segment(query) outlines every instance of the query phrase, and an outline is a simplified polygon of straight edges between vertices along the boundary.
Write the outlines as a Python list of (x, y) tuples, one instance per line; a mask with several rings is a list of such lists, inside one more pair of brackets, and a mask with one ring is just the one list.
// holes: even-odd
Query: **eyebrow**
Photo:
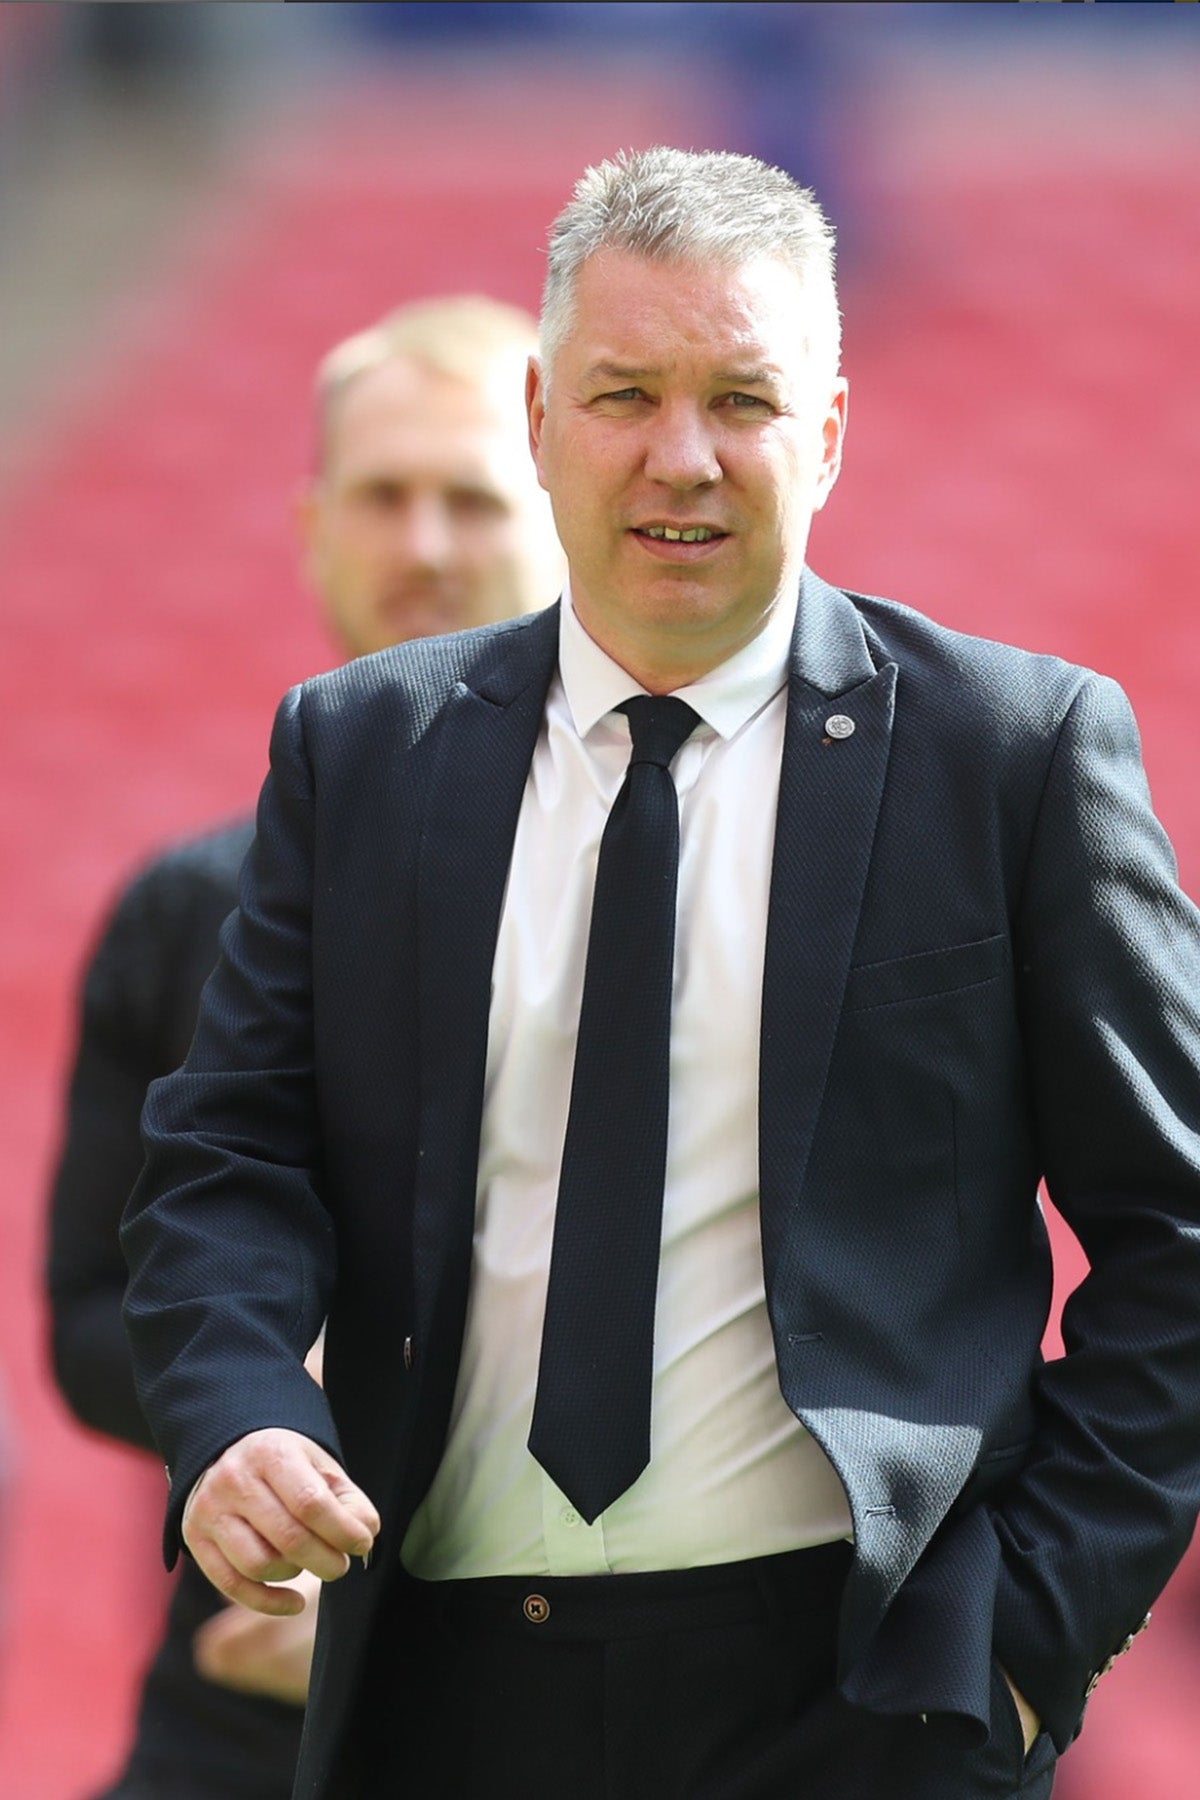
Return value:
[(779, 384), (783, 379), (783, 371), (774, 366), (768, 365), (761, 367), (717, 372), (714, 378), (717, 382), (740, 386), (767, 386)]
[(606, 380), (617, 380), (625, 382), (632, 382), (647, 378), (654, 378), (660, 375), (661, 371), (647, 368), (639, 369), (602, 359), (585, 370), (585, 381)]
[[(626, 383), (633, 383), (646, 379), (660, 379), (664, 371), (657, 368), (637, 368), (602, 359), (585, 370), (585, 381), (614, 380)], [(717, 371), (712, 378), (716, 383), (745, 386), (766, 386), (778, 384), (783, 378), (783, 372), (771, 364), (762, 367)]]

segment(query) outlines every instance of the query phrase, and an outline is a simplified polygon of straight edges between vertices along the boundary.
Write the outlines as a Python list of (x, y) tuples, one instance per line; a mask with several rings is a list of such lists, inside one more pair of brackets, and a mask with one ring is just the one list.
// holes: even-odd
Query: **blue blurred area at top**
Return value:
[(457, 94), (472, 82), (502, 88), (508, 71), (538, 67), (551, 94), (557, 74), (592, 85), (600, 101), (632, 73), (686, 100), (693, 147), (745, 151), (784, 169), (816, 193), (837, 228), (842, 273), (874, 269), (895, 226), (880, 206), (877, 177), (886, 149), (893, 99), (913, 73), (932, 74), (952, 91), (961, 73), (1016, 51), (1071, 76), (1083, 49), (1119, 60), (1148, 56), (1192, 57), (1200, 46), (1195, 15), (1163, 0), (1084, 6), (1057, 4), (817, 4), (762, 0), (650, 3), (449, 1), (438, 4), (314, 0), (298, 6), (92, 6), (0, 9), (0, 128), (19, 110), (4, 104), (5, 84), (22, 103), (34, 92), (27, 65), (53, 41), (69, 42), (78, 60), (122, 96), (170, 78), (186, 81), (187, 95), (226, 99), (234, 81), (245, 85), (292, 68), (321, 70), (333, 46), (374, 65), (409, 58)]
[(842, 271), (869, 264), (878, 241), (868, 169), (876, 152), (876, 122), (898, 70), (963, 55), (988, 59), (994, 51), (1022, 50), (1035, 57), (1073, 57), (1083, 50), (1122, 57), (1134, 48), (1187, 54), (1199, 41), (1184, 6), (1126, 0), (1087, 9), (1065, 4), (983, 5), (954, 0), (946, 4), (819, 4), (764, 0), (707, 0), (703, 3), (557, 3), (367, 3), (337, 6), (337, 29), (379, 48), (423, 48), (450, 57), (486, 46), (496, 82), (505, 79), (499, 54), (507, 45), (525, 61), (541, 53), (593, 76), (598, 88), (632, 65), (649, 67), (678, 89), (694, 82), (706, 121), (705, 147), (745, 151), (778, 166), (815, 191), (837, 228)]
[(458, 3), (452, 0), (444, 4), (372, 2), (368, 0), (354, 0), (338, 8), (342, 23), (370, 39), (399, 41), (403, 39), (464, 40), (468, 37), (515, 40), (563, 30), (563, 23), (553, 16), (577, 10), (571, 6), (518, 3)]
[(816, 190), (826, 208), (844, 228), (851, 205), (840, 113), (855, 74), (854, 33), (846, 33), (842, 7), (809, 4), (721, 3), (622, 4), (590, 0), (585, 4), (351, 4), (338, 9), (346, 27), (377, 45), (425, 45), (451, 52), (485, 42), (491, 50), (504, 42), (527, 51), (536, 47), (568, 58), (576, 47), (602, 83), (605, 61), (627, 63), (641, 54), (669, 51), (671, 77), (681, 82), (698, 73), (713, 104), (711, 147), (740, 150), (777, 165)]

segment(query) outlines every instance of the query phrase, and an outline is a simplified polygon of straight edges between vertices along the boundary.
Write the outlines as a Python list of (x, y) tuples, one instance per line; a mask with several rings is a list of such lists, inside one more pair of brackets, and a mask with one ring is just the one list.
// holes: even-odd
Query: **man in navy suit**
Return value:
[[(846, 415), (829, 229), (811, 194), (750, 158), (656, 149), (589, 169), (553, 230), (541, 339), (528, 387), (531, 446), (570, 564), (561, 606), (513, 624), (402, 647), (304, 685), (280, 708), (254, 845), (187, 1067), (154, 1090), (143, 1121), (149, 1160), (123, 1229), (133, 1272), (127, 1308), (144, 1405), (171, 1465), (168, 1557), (182, 1541), (224, 1594), (268, 1613), (296, 1605), (276, 1583), (305, 1568), (326, 1579), (297, 1794), (314, 1800), (550, 1792), (591, 1800), (940, 1800), (1046, 1794), (1101, 1669), (1134, 1636), (1187, 1541), (1200, 1499), (1200, 930), (1148, 801), (1134, 722), (1115, 684), (1066, 664), (951, 633), (904, 607), (830, 588), (803, 565), (809, 524), (838, 477)], [(1043, 1175), (1092, 1263), (1066, 1318), (1067, 1357), (1041, 1365), (1050, 1265), (1036, 1191)], [(659, 1025), (632, 985), (670, 882), (662, 1058), (644, 1054)], [(639, 884), (617, 850), (651, 784), (654, 845)], [(328, 1314), (324, 1393), (303, 1374), (303, 1352)]]

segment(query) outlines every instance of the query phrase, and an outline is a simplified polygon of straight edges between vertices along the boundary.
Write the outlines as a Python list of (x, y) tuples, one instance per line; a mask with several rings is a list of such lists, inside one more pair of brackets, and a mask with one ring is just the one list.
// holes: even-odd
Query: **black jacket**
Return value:
[[(760, 1072), (760, 1184), (765, 1276), (782, 1393), (837, 1467), (853, 1510), (856, 1552), (841, 1611), (839, 1685), (854, 1703), (986, 1731), (992, 1655), (1006, 1666), (1061, 1750), (1078, 1727), (1090, 1678), (1139, 1622), (1187, 1544), (1200, 1493), (1200, 929), (1150, 807), (1130, 708), (1116, 684), (1060, 662), (950, 632), (900, 606), (835, 590), (806, 573), (793, 651), (766, 946)], [(369, 1672), (379, 1661), (404, 1529), (440, 1458), (457, 1371), (470, 1269), (491, 965), (513, 834), (558, 645), (555, 610), (481, 632), (401, 646), (305, 684), (281, 706), (246, 879), (186, 1069), (152, 1089), (144, 1120), (149, 1162), (124, 1225), (139, 1389), (174, 1473), (166, 1543), (174, 1555), (182, 1503), (199, 1472), (229, 1443), (257, 1426), (289, 1426), (327, 1444), (382, 1509), (378, 1556), (325, 1592), (297, 1795), (320, 1800), (348, 1791)], [(1041, 1365), (1051, 1263), (1036, 1192), (1043, 1175), (1093, 1265), (1066, 1313), (1067, 1357)], [(305, 1377), (301, 1358), (328, 1312), (324, 1393)], [(854, 719), (853, 735), (831, 739), (824, 722), (835, 711)]]
[[(79, 1420), (103, 1434), (151, 1450), (155, 1443), (137, 1400), (121, 1310), (127, 1274), (117, 1235), (121, 1214), (143, 1161), (138, 1122), (148, 1084), (184, 1061), (192, 1037), (200, 993), (216, 959), (219, 928), (237, 900), (237, 874), (254, 832), (250, 821), (240, 821), (171, 848), (143, 870), (121, 895), (100, 937), (84, 976), (79, 1040), (69, 1093), (63, 1143), (51, 1195), (48, 1277), (54, 1367), (60, 1388)], [(191, 1639), (198, 1626), (225, 1603), (188, 1558), (170, 1604), (164, 1637), (145, 1679), (132, 1751), (123, 1780), (140, 1779), (172, 1800), (284, 1800), (290, 1795), (301, 1726), (300, 1708), (238, 1694), (201, 1678), (192, 1662)]]

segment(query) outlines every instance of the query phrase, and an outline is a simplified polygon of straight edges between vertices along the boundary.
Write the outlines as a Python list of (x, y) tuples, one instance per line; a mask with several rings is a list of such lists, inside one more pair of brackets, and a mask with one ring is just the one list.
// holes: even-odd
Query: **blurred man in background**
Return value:
[[(297, 506), (306, 571), (334, 636), (351, 657), (400, 641), (489, 623), (555, 597), (562, 564), (548, 506), (527, 456), (521, 393), (536, 328), (527, 313), (481, 297), (463, 296), (409, 305), (334, 348), (318, 369), (318, 471)], [(147, 1084), (182, 1061), (190, 1041), (201, 988), (216, 958), (219, 926), (236, 902), (237, 874), (254, 829), (248, 818), (182, 843), (148, 865), (117, 901), (85, 976), (80, 1040), (70, 1088), (64, 1141), (51, 1199), (49, 1278), (55, 1371), (65, 1398), (83, 1423), (129, 1444), (155, 1447), (135, 1396), (120, 1309), (126, 1274), (116, 1229), (141, 1162), (138, 1122)], [(103, 1800), (284, 1800), (290, 1795), (312, 1650), (316, 1606), (293, 1618), (268, 1619), (227, 1605), (189, 1560), (171, 1602), (164, 1640), (145, 1681), (134, 1748), (125, 1771)]]

